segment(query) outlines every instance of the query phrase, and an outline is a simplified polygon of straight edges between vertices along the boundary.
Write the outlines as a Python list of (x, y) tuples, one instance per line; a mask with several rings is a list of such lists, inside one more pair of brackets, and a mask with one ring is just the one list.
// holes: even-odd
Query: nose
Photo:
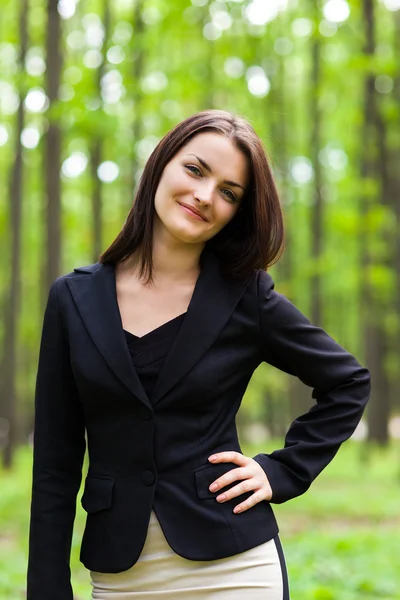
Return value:
[(208, 205), (212, 202), (213, 191), (213, 187), (212, 182), (207, 182), (201, 181), (194, 191), (194, 196), (196, 200), (202, 204)]

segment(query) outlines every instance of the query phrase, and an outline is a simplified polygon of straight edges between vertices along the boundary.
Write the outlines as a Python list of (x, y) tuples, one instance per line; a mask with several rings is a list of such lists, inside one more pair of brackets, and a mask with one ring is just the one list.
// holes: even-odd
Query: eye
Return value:
[(236, 197), (231, 190), (227, 189), (226, 189), (223, 191), (230, 193), (228, 194), (230, 198), (233, 202), (236, 201)]
[(201, 174), (201, 172), (199, 168), (197, 166), (193, 165), (185, 165), (185, 167), (193, 172), (195, 172), (191, 170), (194, 169), (197, 171), (197, 174)]
[[(200, 169), (196, 166), (191, 164), (187, 164), (186, 163), (185, 168), (189, 169), (192, 173), (199, 174), (201, 175), (202, 174)], [(231, 201), (234, 202), (236, 201), (236, 197), (234, 193), (230, 190), (229, 189), (225, 189), (222, 191), (226, 192)], [(194, 172), (196, 171), (197, 173)]]

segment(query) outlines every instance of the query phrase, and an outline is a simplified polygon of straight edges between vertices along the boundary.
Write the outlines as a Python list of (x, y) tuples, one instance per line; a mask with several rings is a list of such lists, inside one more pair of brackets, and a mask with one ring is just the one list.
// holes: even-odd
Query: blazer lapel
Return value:
[(176, 339), (161, 369), (152, 394), (152, 402), (153, 406), (163, 398), (196, 363), (211, 345), (225, 325), (248, 284), (248, 281), (240, 281), (226, 278), (221, 274), (218, 260), (212, 252), (208, 251), (204, 253), (204, 262), (199, 276), (185, 317)]
[(97, 263), (88, 267), (75, 269), (76, 272), (91, 273), (84, 276), (67, 278), (66, 280), (79, 312), (91, 338), (109, 366), (126, 387), (146, 405), (152, 407), (162, 399), (196, 363), (212, 344), (228, 320), (249, 282), (225, 278), (220, 271), (219, 261), (212, 252), (205, 250), (200, 274), (197, 280), (189, 306), (180, 330), (158, 376), (150, 401), (133, 366), (124, 335), (116, 294), (115, 266)]
[(76, 305), (89, 334), (97, 348), (111, 369), (130, 391), (150, 408), (151, 404), (133, 365), (126, 342), (116, 295), (116, 288), (115, 271), (113, 265), (95, 263), (97, 264), (74, 270), (78, 272), (92, 273), (78, 277), (71, 277), (66, 280)]

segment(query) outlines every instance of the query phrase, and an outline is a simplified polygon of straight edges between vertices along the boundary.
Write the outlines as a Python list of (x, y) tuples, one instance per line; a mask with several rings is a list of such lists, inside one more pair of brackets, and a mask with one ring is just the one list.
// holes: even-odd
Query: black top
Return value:
[(178, 333), (186, 314), (185, 312), (144, 335), (140, 337), (124, 330), (125, 336), (132, 361), (147, 395), (151, 402), (151, 397), (158, 375)]

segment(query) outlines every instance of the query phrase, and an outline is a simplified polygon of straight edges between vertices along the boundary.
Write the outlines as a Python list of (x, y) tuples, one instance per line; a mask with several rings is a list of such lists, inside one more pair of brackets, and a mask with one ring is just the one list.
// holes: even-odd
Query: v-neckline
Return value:
[(120, 310), (118, 301), (117, 286), (117, 278), (116, 269), (114, 264), (112, 265), (113, 285), (113, 293), (119, 319), (120, 324), (122, 331), (126, 338), (125, 331), (135, 337), (135, 339), (142, 339), (156, 331), (165, 325), (166, 325), (177, 318), (187, 314), (190, 310), (198, 288), (201, 282), (202, 277), (203, 273), (202, 273), (204, 264), (204, 260), (210, 260), (208, 251), (206, 246), (203, 252), (204, 254), (200, 260), (201, 265), (199, 273), (195, 283), (189, 303), (186, 311), (180, 315), (174, 318), (169, 321), (164, 323), (155, 329), (148, 332), (142, 336), (138, 336), (127, 330), (123, 328), (122, 316)]
[(159, 331), (166, 327), (166, 326), (171, 324), (188, 313), (187, 312), (186, 310), (185, 312), (180, 314), (173, 318), (141, 336), (139, 336), (125, 329), (123, 329), (124, 333), (129, 335), (126, 337), (131, 337), (135, 339), (136, 340), (142, 340), (147, 337), (156, 332), (159, 333)]
[[(186, 315), (161, 370), (152, 394), (153, 405), (158, 404), (182, 379), (208, 349), (226, 324), (250, 281), (250, 277), (243, 281), (224, 277), (221, 271), (219, 258), (210, 250), (202, 255), (201, 271), (192, 294)], [(115, 269), (113, 263), (97, 264), (75, 269), (77, 276), (66, 277), (66, 282), (85, 326), (96, 347), (112, 371), (129, 392), (150, 409), (152, 406), (135, 369), (127, 345), (116, 295)]]

